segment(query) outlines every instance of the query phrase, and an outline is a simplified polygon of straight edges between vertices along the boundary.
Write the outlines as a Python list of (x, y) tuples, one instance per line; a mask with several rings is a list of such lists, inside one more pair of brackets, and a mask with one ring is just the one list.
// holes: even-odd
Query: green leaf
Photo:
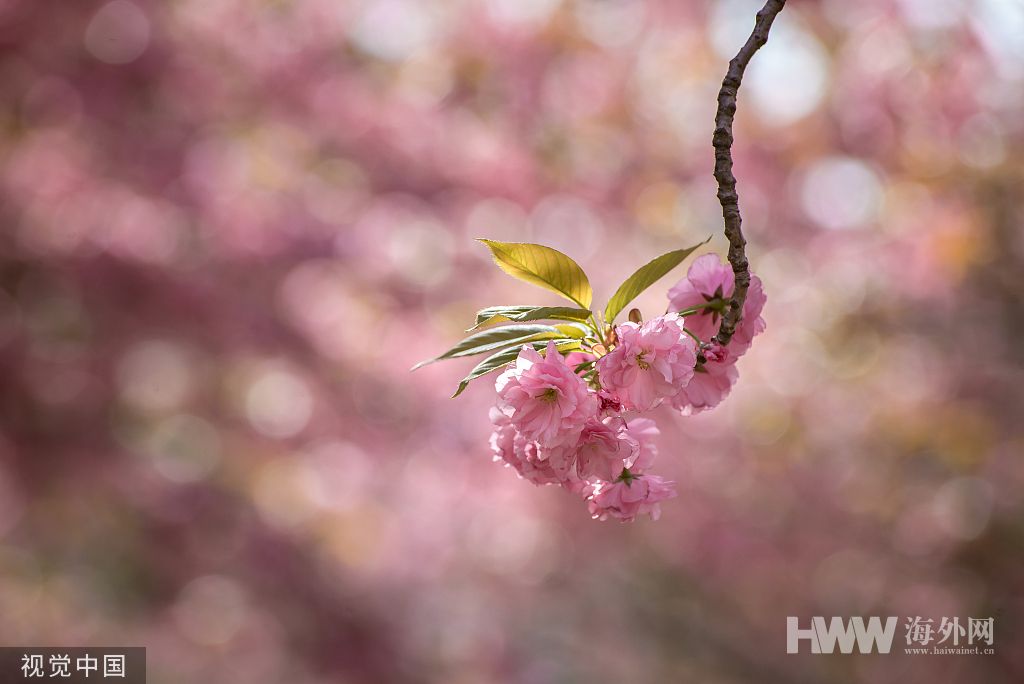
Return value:
[(555, 307), (524, 305), (518, 306), (504, 306), (488, 307), (477, 312), (475, 325), (469, 331), (490, 324), (512, 321), (555, 320), (585, 321), (592, 313), (587, 309), (564, 307)]
[(606, 322), (612, 323), (617, 315), (636, 297), (678, 265), (695, 250), (710, 240), (710, 238), (689, 248), (677, 250), (661, 255), (640, 268), (625, 281), (619, 287), (608, 303), (604, 316)]
[(411, 370), (416, 370), (421, 367), (440, 360), (469, 356), (506, 348), (510, 346), (518, 346), (528, 341), (551, 339), (565, 337), (564, 333), (552, 326), (536, 324), (513, 325), (489, 329), (467, 337), (439, 356), (416, 364)]
[(596, 362), (596, 360), (589, 360), (576, 365), (573, 371), (578, 374), (582, 371), (587, 370), (593, 366)]
[(587, 334), (592, 332), (587, 326), (576, 323), (566, 323), (564, 324), (557, 324), (553, 327), (557, 329), (564, 337), (576, 339), (583, 339)]
[[(496, 353), (480, 362), (460, 383), (452, 398), (456, 397), (463, 392), (472, 380), (504, 367), (515, 360), (519, 354), (521, 346), (503, 350)], [(580, 342), (576, 340), (553, 340), (556, 344), (559, 352), (563, 354), (581, 348)], [(529, 343), (536, 349), (540, 350), (546, 347), (547, 341)]]
[(502, 270), (512, 276), (562, 295), (582, 308), (589, 309), (593, 296), (592, 288), (586, 275), (580, 266), (565, 254), (551, 248), (531, 243), (506, 243), (482, 238), (478, 239), (489, 247), (495, 262)]

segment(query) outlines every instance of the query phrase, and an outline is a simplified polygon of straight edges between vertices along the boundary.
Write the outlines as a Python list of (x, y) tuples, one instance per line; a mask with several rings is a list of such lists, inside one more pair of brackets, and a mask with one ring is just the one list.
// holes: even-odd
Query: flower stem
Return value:
[(699, 347), (704, 344), (702, 340), (693, 332), (687, 328), (683, 327), (683, 332), (684, 332), (695, 340)]

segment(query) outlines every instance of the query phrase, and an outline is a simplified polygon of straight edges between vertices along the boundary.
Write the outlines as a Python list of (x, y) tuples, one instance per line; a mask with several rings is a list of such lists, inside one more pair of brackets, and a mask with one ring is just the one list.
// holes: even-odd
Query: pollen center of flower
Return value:
[(541, 401), (551, 403), (557, 400), (558, 396), (558, 391), (554, 388), (547, 388), (536, 398)]
[(636, 360), (638, 367), (642, 370), (647, 370), (650, 368), (650, 364), (644, 358), (647, 352), (645, 351), (640, 353), (636, 356)]

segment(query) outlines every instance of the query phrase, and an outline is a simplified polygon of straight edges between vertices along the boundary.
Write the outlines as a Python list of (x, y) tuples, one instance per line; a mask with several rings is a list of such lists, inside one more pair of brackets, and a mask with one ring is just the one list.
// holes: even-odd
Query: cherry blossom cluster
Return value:
[(514, 469), (519, 476), (537, 485), (558, 485), (584, 498), (593, 518), (631, 521), (644, 514), (658, 519), (661, 502), (676, 496), (675, 484), (650, 471), (657, 457), (656, 438), (659, 432), (653, 419), (641, 415), (666, 403), (686, 416), (713, 408), (725, 398), (738, 378), (736, 363), (766, 326), (761, 314), (766, 298), (760, 279), (753, 276), (737, 329), (727, 348), (712, 342), (734, 289), (733, 271), (713, 253), (696, 258), (685, 277), (669, 290), (668, 313), (643, 322), (637, 312), (630, 321), (607, 327), (605, 338), (565, 354), (553, 340), (542, 349), (527, 343), (496, 381), (497, 403), (490, 416), (494, 429), (489, 442), (495, 459)]

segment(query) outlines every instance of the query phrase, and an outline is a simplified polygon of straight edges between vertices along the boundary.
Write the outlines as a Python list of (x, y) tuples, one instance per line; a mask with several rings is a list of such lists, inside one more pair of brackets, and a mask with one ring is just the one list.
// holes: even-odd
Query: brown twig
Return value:
[(734, 291), (718, 332), (714, 339), (720, 344), (727, 345), (731, 338), (740, 319), (750, 280), (749, 264), (745, 252), (746, 243), (741, 228), (741, 218), (735, 178), (732, 171), (733, 165), (731, 151), (733, 140), (732, 126), (736, 108), (736, 99), (745, 69), (756, 51), (766, 43), (772, 23), (785, 4), (786, 0), (768, 0), (756, 16), (755, 27), (746, 42), (731, 61), (719, 92), (713, 139), (715, 154), (715, 164), (714, 175), (718, 184), (718, 198), (722, 206), (725, 227), (724, 232), (729, 242), (728, 259), (733, 269), (735, 280)]

